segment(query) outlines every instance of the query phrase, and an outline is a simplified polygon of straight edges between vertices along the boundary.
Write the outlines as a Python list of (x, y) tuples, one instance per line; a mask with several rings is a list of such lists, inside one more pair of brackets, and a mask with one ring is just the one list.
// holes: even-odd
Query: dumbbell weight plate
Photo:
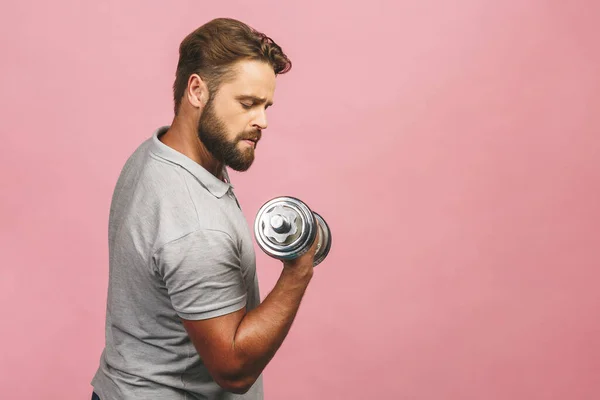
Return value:
[(289, 260), (294, 259), (305, 253), (310, 248), (310, 244), (314, 242), (318, 228), (316, 218), (307, 205), (298, 199), (286, 196), (282, 196), (273, 199), (264, 204), (259, 210), (255, 219), (254, 231), (257, 242), (263, 251), (272, 257), (282, 260)]
[(314, 266), (316, 266), (322, 262), (327, 256), (331, 248), (332, 239), (331, 234), (329, 227), (325, 221), (318, 213), (314, 212), (316, 218), (318, 223), (319, 233), (320, 233), (319, 240), (318, 248), (315, 254), (314, 262)]

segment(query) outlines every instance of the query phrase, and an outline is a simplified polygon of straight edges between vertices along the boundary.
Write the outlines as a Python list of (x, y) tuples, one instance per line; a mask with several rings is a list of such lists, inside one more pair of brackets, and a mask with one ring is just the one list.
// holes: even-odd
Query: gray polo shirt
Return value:
[(102, 400), (150, 399), (154, 400), (187, 399), (263, 399), (262, 378), (243, 396), (226, 393), (213, 381), (182, 325), (181, 318), (195, 320), (217, 317), (246, 307), (248, 311), (258, 306), (260, 300), (255, 265), (255, 254), (249, 226), (240, 208), (225, 170), (226, 182), (220, 180), (189, 158), (160, 142), (157, 138), (169, 128), (162, 127), (136, 149), (127, 161), (120, 175), (113, 194), (109, 219), (109, 281), (105, 329), (106, 343), (92, 385)]

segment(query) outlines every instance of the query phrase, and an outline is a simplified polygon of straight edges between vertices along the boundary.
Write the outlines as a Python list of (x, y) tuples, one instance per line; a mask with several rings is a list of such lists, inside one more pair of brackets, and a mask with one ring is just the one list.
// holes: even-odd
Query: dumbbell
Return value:
[(292, 260), (307, 252), (315, 241), (318, 232), (320, 233), (314, 260), (313, 266), (320, 264), (327, 256), (331, 248), (331, 232), (325, 220), (318, 214), (310, 209), (307, 204), (297, 198), (286, 196), (282, 196), (271, 199), (258, 210), (255, 220), (254, 227), (255, 238), (259, 246), (267, 255), (280, 260)]

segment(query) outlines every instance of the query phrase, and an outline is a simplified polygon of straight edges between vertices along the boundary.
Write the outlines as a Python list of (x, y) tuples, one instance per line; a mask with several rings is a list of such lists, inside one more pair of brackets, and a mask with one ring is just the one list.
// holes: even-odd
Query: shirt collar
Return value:
[(230, 189), (233, 189), (233, 185), (231, 185), (229, 176), (225, 167), (223, 167), (223, 176), (225, 181), (220, 180), (199, 164), (183, 154), (168, 146), (161, 142), (158, 137), (166, 132), (170, 126), (164, 126), (157, 129), (153, 134), (151, 140), (151, 151), (156, 155), (172, 163), (179, 165), (193, 175), (199, 182), (205, 188), (216, 197), (220, 198), (226, 194)]

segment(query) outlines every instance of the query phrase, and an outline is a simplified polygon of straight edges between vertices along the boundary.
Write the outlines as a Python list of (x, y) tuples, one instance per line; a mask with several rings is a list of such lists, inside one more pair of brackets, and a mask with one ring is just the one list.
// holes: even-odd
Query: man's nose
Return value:
[(268, 127), (268, 123), (266, 115), (266, 110), (258, 111), (258, 115), (257, 115), (253, 125), (258, 128), (262, 130), (267, 128)]

